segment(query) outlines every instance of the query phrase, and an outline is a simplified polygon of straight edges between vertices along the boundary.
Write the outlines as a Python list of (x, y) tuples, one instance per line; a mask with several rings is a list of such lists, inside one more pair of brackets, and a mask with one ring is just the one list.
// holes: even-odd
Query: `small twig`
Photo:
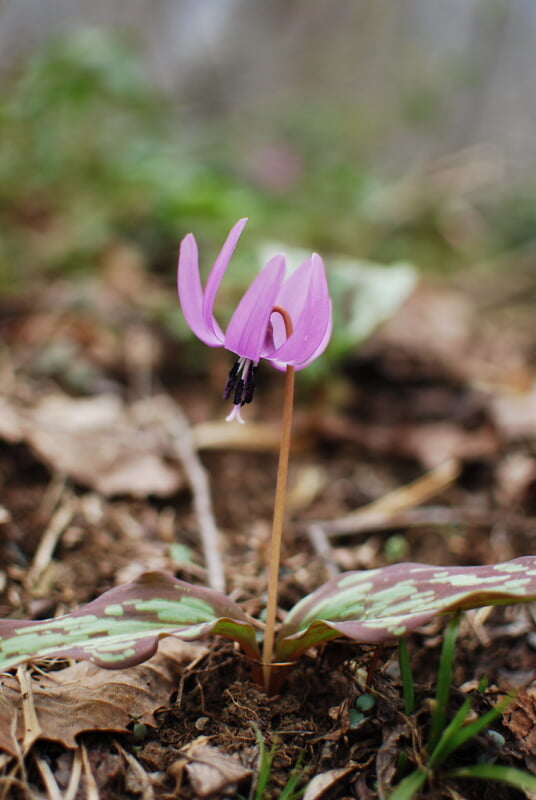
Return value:
[(317, 554), (323, 561), (328, 578), (333, 578), (337, 576), (340, 571), (338, 566), (333, 557), (332, 549), (327, 536), (322, 526), (317, 523), (313, 523), (307, 526), (307, 532), (314, 549)]
[[(317, 522), (327, 537), (343, 534), (354, 534), (364, 531), (389, 529), (397, 526), (405, 527), (412, 524), (427, 524), (410, 521), (419, 518), (427, 510), (417, 508), (430, 498), (439, 493), (452, 484), (459, 475), (461, 467), (457, 460), (451, 458), (417, 479), (386, 494), (376, 500), (361, 507), (344, 517), (333, 521)], [(449, 512), (450, 508), (441, 510)]]
[(72, 764), (72, 769), (67, 788), (66, 788), (63, 800), (74, 800), (77, 795), (82, 775), (82, 754), (80, 748), (79, 748), (74, 752)]
[[(466, 525), (489, 526), (499, 515), (493, 514), (486, 510), (463, 508), (453, 508), (441, 506), (428, 506), (391, 513), (387, 512), (368, 512), (359, 517), (353, 515), (336, 520), (324, 521), (319, 522), (328, 537), (344, 535), (350, 535), (374, 531), (387, 531), (396, 528), (419, 527), (425, 526)], [(519, 524), (524, 528), (523, 519), (509, 514), (506, 518), (510, 524)], [(500, 515), (501, 520), (505, 519), (504, 515)]]
[(27, 574), (26, 584), (31, 588), (37, 583), (40, 577), (49, 564), (55, 549), (61, 536), (73, 518), (76, 508), (76, 502), (74, 498), (68, 497), (56, 511), (52, 517), (41, 539), (37, 549), (31, 566)]
[(20, 686), (24, 731), (22, 745), (22, 752), (26, 755), (40, 735), (42, 731), (34, 703), (31, 679), (25, 665), (18, 667), (16, 675)]
[(208, 575), (208, 582), (211, 588), (221, 591), (225, 591), (225, 575), (219, 546), (220, 534), (215, 521), (208, 478), (197, 452), (190, 427), (187, 419), (180, 408), (174, 404), (173, 419), (166, 415), (166, 426), (168, 433), (171, 437), (174, 451), (180, 462), (185, 473), (193, 495), (193, 504), (198, 523), (202, 549)]
[(141, 789), (141, 796), (142, 800), (154, 800), (154, 791), (149, 776), (135, 757), (116, 743), (116, 748), (120, 754), (125, 760), (139, 782)]
[(81, 744), (82, 760), (84, 769), (86, 786), (86, 796), (87, 800), (100, 800), (100, 795), (97, 784), (94, 777), (89, 760), (86, 748)]
[(46, 789), (49, 800), (63, 800), (62, 794), (51, 769), (48, 763), (41, 756), (34, 752), (34, 761)]

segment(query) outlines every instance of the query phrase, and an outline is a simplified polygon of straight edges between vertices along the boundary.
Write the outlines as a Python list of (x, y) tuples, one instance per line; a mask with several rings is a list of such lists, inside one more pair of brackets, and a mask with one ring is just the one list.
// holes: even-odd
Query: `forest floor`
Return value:
[[(223, 422), (227, 410), (220, 394), (232, 355), (211, 350), (202, 369), (193, 356), (140, 311), (138, 297), (157, 298), (163, 290), (156, 279), (114, 265), (86, 283), (83, 298), (74, 284), (59, 281), (32, 295), (0, 298), (0, 617), (43, 619), (65, 613), (147, 570), (162, 570), (201, 585), (209, 580), (199, 534), (208, 517), (195, 512), (196, 473), (188, 459), (169, 448), (153, 421), (176, 413), (206, 471), (228, 592), (251, 616), (263, 612), (283, 380), (269, 365), (261, 365), (258, 391), (244, 426)], [(445, 565), (487, 564), (536, 553), (536, 342), (534, 276), (527, 267), (506, 281), (489, 272), (422, 284), (396, 316), (322, 382), (299, 381), (281, 574), (280, 614), (339, 570), (367, 569), (405, 560)], [(85, 663), (31, 663), (2, 678), (1, 717), (11, 725), (0, 736), (0, 800), (65, 800), (254, 797), (259, 777), (259, 738), (274, 755), (264, 797), (279, 797), (295, 769), (307, 800), (388, 797), (402, 749), (421, 764), (445, 621), (438, 620), (408, 638), (418, 711), (405, 717), (396, 647), (386, 646), (377, 657), (373, 647), (334, 641), (302, 657), (276, 696), (269, 697), (251, 681), (250, 666), (229, 641), (214, 639), (194, 645), (167, 638), (149, 662), (123, 671), (100, 670)], [(452, 715), (467, 695), (473, 698), (475, 713), (484, 713), (502, 695), (514, 689), (516, 699), (493, 727), (456, 755), (450, 767), (489, 759), (536, 774), (536, 627), (531, 604), (466, 612), (458, 636), (449, 706)], [(445, 778), (432, 774), (419, 798), (518, 798), (525, 793), (498, 783)], [(356, 716), (356, 702), (364, 693), (373, 696), (373, 707)]]

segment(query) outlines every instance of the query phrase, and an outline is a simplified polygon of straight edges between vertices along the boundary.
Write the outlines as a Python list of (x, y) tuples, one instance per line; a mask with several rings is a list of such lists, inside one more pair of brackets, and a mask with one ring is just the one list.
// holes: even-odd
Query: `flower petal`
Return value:
[[(321, 257), (314, 253), (310, 260), (303, 263), (287, 281), (277, 299), (277, 303), (286, 308), (291, 315), (294, 327), (293, 332), (283, 344), (265, 357), (276, 362), (290, 364), (299, 369), (304, 367), (320, 354), (327, 345), (331, 331), (331, 306), (324, 266)], [(296, 300), (296, 295), (300, 295), (300, 301)], [(296, 313), (299, 309), (299, 315), (296, 319)], [(279, 300), (284, 299), (285, 305)]]
[(285, 259), (281, 254), (270, 259), (246, 291), (235, 310), (226, 331), (224, 345), (229, 350), (242, 357), (248, 358), (255, 362), (259, 360), (265, 342), (271, 313), (283, 281), (285, 273)]
[(222, 278), (226, 270), (240, 236), (244, 227), (247, 222), (247, 218), (243, 218), (236, 223), (231, 230), (208, 276), (203, 297), (202, 311), (203, 321), (206, 329), (211, 331), (218, 339), (219, 343), (223, 343), (224, 337), (220, 327), (214, 317), (213, 312), (214, 300)]
[(331, 300), (329, 300), (329, 323), (323, 337), (315, 351), (303, 362), (295, 363), (294, 366), (296, 370), (300, 370), (306, 367), (324, 352), (330, 340), (332, 332), (332, 307)]
[(203, 312), (203, 295), (198, 262), (198, 248), (193, 234), (187, 234), (181, 243), (179, 256), (177, 281), (180, 304), (188, 326), (199, 339), (209, 346), (220, 346), (223, 342), (223, 333), (215, 328), (214, 324), (207, 325)]
[[(307, 292), (304, 287), (308, 286), (311, 267), (311, 257), (298, 267), (284, 282), (277, 297), (276, 304), (286, 310), (289, 315), (294, 328), (301, 315), (308, 298)], [(278, 312), (271, 315), (272, 333), (272, 348), (261, 355), (268, 355), (276, 349), (282, 346), (287, 341), (286, 327), (282, 316)]]
[[(292, 364), (297, 371), (303, 369), (308, 366), (318, 357), (323, 353), (327, 346), (331, 337), (332, 331), (331, 304), (331, 299), (330, 302), (330, 321), (323, 338), (316, 350), (309, 356), (306, 361)], [(269, 360), (273, 367), (281, 371), (285, 371), (289, 362), (282, 362), (268, 356), (267, 355), (267, 360)]]

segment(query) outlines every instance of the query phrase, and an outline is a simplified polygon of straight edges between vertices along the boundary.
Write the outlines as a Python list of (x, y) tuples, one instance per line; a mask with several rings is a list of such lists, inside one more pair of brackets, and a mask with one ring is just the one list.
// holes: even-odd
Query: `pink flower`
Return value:
[[(189, 233), (181, 243), (178, 268), (178, 294), (183, 314), (190, 328), (199, 339), (211, 347), (222, 346), (238, 355), (238, 360), (230, 372), (223, 398), (233, 397), (234, 408), (228, 418), (242, 420), (239, 408), (253, 399), (256, 367), (262, 357), (279, 370), (286, 370), (288, 365), (300, 370), (307, 366), (325, 350), (331, 334), (331, 305), (323, 262), (319, 255), (315, 254), (305, 261), (285, 280), (286, 264), (284, 255), (277, 255), (270, 259), (253, 281), (239, 302), (224, 333), (214, 317), (213, 310), (216, 293), (247, 220), (242, 218), (231, 230), (212, 268), (203, 289), (199, 272), (197, 244), (193, 235)], [(285, 315), (291, 324), (291, 332), (287, 335)]]

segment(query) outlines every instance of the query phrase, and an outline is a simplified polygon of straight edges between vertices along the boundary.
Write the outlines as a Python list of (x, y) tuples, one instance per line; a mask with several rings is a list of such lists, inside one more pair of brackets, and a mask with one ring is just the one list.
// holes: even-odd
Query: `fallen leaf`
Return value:
[(317, 775), (308, 783), (303, 796), (303, 800), (316, 800), (324, 794), (327, 790), (332, 788), (340, 781), (345, 778), (358, 768), (354, 765), (332, 769)]
[(411, 732), (408, 723), (402, 723), (394, 728), (392, 731), (387, 730), (384, 734), (384, 740), (378, 751), (376, 762), (378, 787), (379, 797), (383, 800), (389, 796), (396, 774), (398, 759), (402, 750), (400, 744), (400, 740), (406, 740), (411, 739)]
[(376, 340), (384, 345), (392, 344), (407, 351), (420, 353), (445, 367), (451, 367), (456, 374), (465, 373), (465, 356), (473, 333), (474, 309), (467, 297), (461, 291), (421, 284), (392, 318), (387, 321), (376, 334)]
[(353, 442), (375, 454), (383, 456), (399, 458), (411, 458), (420, 462), (425, 468), (434, 469), (446, 461), (452, 460), (467, 461), (495, 459), (501, 449), (499, 437), (491, 424), (483, 424), (475, 430), (465, 430), (455, 423), (447, 421), (415, 424), (361, 424), (350, 418), (327, 415), (322, 420), (320, 428), (324, 434), (332, 438)]
[(0, 397), (0, 437), (10, 443), (17, 443), (22, 440), (24, 435), (22, 426), (20, 422), (16, 405), (4, 397)]
[(525, 691), (522, 689), (517, 692), (513, 704), (503, 713), (502, 720), (506, 727), (509, 728), (515, 738), (520, 749), (526, 756), (532, 756), (536, 750), (536, 688), (532, 687)]
[(515, 452), (509, 454), (498, 463), (496, 470), (497, 495), (500, 500), (501, 506), (505, 508), (520, 507), (527, 510), (531, 513), (535, 510), (536, 486), (536, 458), (524, 452)]
[(504, 393), (491, 398), (491, 403), (497, 425), (502, 434), (510, 441), (516, 441), (536, 437), (536, 381), (528, 392), (522, 393)]
[(227, 754), (212, 746), (208, 745), (206, 737), (200, 737), (180, 751), (187, 761), (185, 769), (195, 795), (199, 797), (205, 797), (227, 795), (235, 795), (236, 786), (251, 775), (252, 771), (244, 766), (237, 756)]
[[(167, 702), (185, 665), (205, 650), (202, 646), (183, 642), (171, 637), (161, 643), (157, 654), (142, 665), (123, 670), (103, 670), (88, 662), (77, 663), (62, 670), (35, 675), (29, 678), (35, 719), (40, 729), (39, 738), (56, 741), (69, 748), (76, 748), (76, 735), (88, 731), (104, 731), (127, 732), (130, 724), (135, 721), (154, 726), (153, 710)], [(16, 676), (6, 675), (0, 679), (0, 748), (14, 757), (19, 750), (18, 743), (25, 738), (23, 706), (23, 695), (20, 682)]]
[(17, 710), (15, 705), (7, 699), (3, 692), (0, 692), (0, 751), (4, 752), (14, 757), (20, 754), (20, 749), (18, 745), (16, 734), (17, 718)]
[(158, 426), (150, 421), (146, 423), (136, 407), (124, 405), (116, 395), (104, 395), (91, 398), (77, 399), (58, 392), (44, 397), (32, 408), (18, 408), (12, 401), (0, 399), (0, 436), (10, 442), (24, 441), (50, 468), (96, 490), (106, 496), (126, 493), (140, 498), (149, 495), (168, 496), (184, 485), (184, 478), (178, 465), (169, 463), (166, 457), (167, 440)]

